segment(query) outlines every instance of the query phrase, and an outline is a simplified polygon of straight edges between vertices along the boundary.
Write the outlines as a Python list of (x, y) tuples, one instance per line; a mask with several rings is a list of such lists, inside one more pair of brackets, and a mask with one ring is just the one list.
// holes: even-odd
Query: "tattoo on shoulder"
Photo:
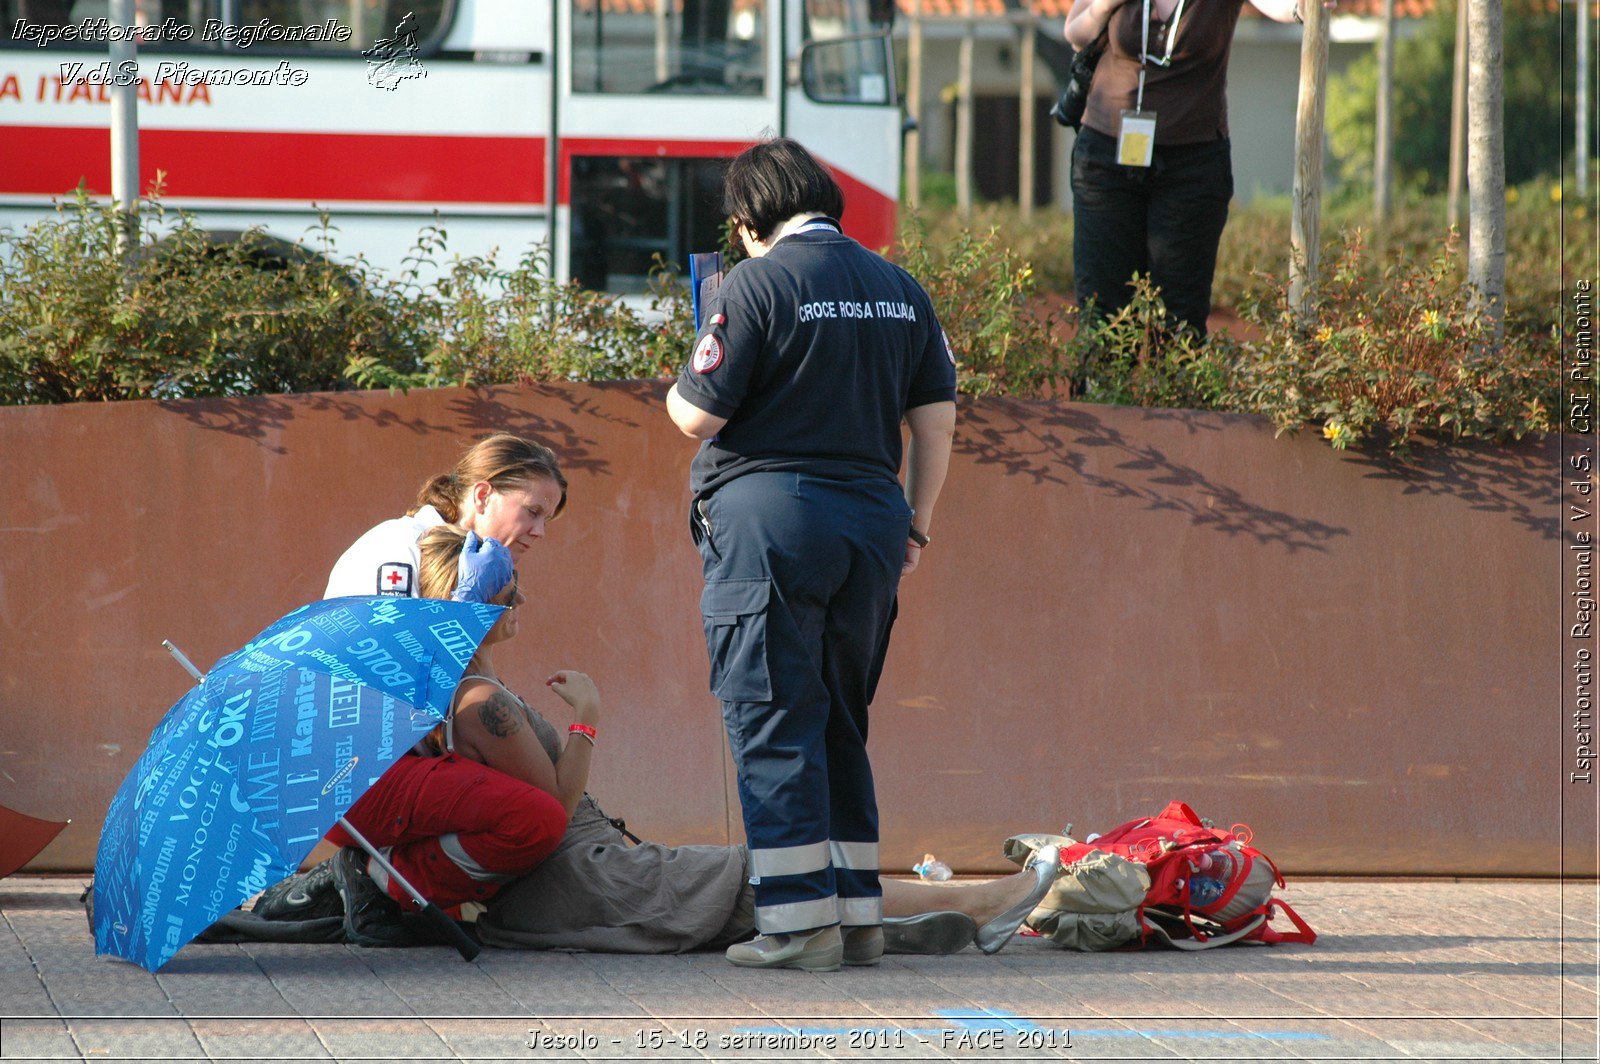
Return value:
[(504, 738), (521, 728), (523, 723), (523, 715), (520, 707), (510, 697), (499, 691), (494, 691), (478, 707), (479, 720), (490, 734), (497, 738)]

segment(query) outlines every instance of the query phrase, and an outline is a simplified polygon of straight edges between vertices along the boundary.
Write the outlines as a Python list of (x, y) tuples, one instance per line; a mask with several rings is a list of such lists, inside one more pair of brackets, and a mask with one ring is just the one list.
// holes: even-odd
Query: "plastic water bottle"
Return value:
[(912, 871), (918, 874), (923, 881), (949, 881), (952, 877), (953, 873), (950, 867), (930, 853), (926, 853), (921, 863), (914, 866)]
[(1189, 900), (1191, 907), (1202, 908), (1215, 902), (1222, 894), (1225, 888), (1223, 880), (1209, 876), (1195, 875), (1189, 879)]

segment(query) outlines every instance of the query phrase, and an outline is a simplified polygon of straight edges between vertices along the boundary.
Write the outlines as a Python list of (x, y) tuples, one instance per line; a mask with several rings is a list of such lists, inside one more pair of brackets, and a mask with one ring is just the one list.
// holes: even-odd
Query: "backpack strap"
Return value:
[(1141, 911), (1140, 919), (1147, 936), (1152, 934), (1158, 937), (1169, 946), (1186, 951), (1199, 951), (1227, 945), (1240, 941), (1257, 937), (1265, 927), (1270, 916), (1266, 913), (1261, 913), (1245, 926), (1228, 933), (1209, 936), (1203, 940), (1195, 939), (1174, 938), (1158, 924), (1145, 919)]
[[(1310, 946), (1316, 942), (1318, 935), (1288, 904), (1277, 898), (1272, 898), (1265, 907), (1264, 916), (1267, 922), (1262, 924), (1250, 938), (1269, 944), (1285, 942), (1302, 943)], [(1291, 932), (1278, 932), (1270, 927), (1270, 920), (1275, 910), (1281, 909), (1298, 930)]]

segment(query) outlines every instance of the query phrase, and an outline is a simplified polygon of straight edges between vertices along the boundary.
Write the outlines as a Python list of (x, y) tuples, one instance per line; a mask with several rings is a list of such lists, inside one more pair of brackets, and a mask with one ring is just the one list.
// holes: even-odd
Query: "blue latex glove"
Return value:
[(494, 538), (481, 538), (474, 532), (469, 531), (466, 535), (464, 546), (458, 562), (458, 583), (451, 597), (453, 601), (487, 603), (511, 582), (513, 574), (513, 563), (509, 550)]

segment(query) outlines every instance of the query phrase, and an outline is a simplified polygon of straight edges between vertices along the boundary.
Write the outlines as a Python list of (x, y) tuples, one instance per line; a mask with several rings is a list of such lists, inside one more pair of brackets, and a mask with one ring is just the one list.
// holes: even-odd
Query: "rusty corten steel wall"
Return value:
[[(1246, 822), (1287, 872), (1555, 874), (1561, 757), (1557, 442), (1431, 452), (1413, 471), (1331, 451), (1314, 438), (1278, 439), (1256, 418), (1041, 402), (964, 402), (955, 459), (923, 568), (908, 581), (869, 743), (878, 775), (887, 870), (903, 870), (930, 849), (962, 871), (999, 870), (1005, 834), (1076, 826), (1079, 837), (1183, 798), (1220, 823)], [(607, 700), (591, 791), (644, 836), (681, 843), (738, 840), (738, 809), (698, 620), (699, 564), (686, 530), (686, 479), (693, 446), (669, 425), (654, 383), (351, 394), (0, 409), (0, 805), (74, 823), (32, 866), (33, 871), (89, 868), (104, 809), (161, 714), (190, 684), (159, 644), (170, 637), (203, 668), (291, 608), (319, 596), (335, 556), (367, 526), (405, 510), (423, 476), (447, 468), (473, 438), (502, 428), (539, 438), (558, 450), (572, 482), (570, 510), (522, 561), (522, 585), (532, 596), (520, 638), (498, 656), (511, 681), (559, 721), (563, 706), (537, 681), (559, 666), (591, 671)]]

